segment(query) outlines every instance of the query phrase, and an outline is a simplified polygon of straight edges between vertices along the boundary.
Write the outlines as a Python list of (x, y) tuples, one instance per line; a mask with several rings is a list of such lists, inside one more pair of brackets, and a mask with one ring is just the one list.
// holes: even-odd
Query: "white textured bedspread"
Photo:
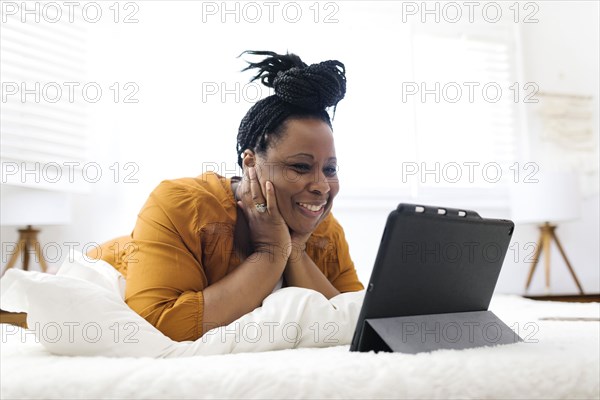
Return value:
[(138, 358), (70, 357), (51, 355), (30, 334), (23, 337), (21, 329), (3, 325), (0, 366), (1, 398), (50, 398), (54, 399), (97, 398), (432, 398), (579, 398), (599, 399), (600, 395), (600, 322), (591, 320), (574, 321), (573, 318), (596, 319), (600, 317), (600, 304), (577, 304), (538, 302), (516, 296), (494, 296), (490, 309), (517, 332), (525, 341), (517, 344), (459, 351), (447, 350), (411, 355), (396, 353), (350, 353), (347, 345), (325, 348), (306, 348), (275, 351), (164, 359)]

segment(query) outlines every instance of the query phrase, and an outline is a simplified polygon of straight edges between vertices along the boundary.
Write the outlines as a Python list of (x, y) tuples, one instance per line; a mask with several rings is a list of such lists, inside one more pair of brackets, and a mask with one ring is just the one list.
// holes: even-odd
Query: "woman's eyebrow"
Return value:
[(299, 153), (292, 155), (287, 158), (290, 158), (297, 157), (301, 156), (308, 157), (312, 159), (314, 159), (314, 156), (310, 154), (306, 153)]
[[(299, 153), (286, 157), (289, 158), (297, 157), (301, 156), (306, 157), (313, 159), (314, 159), (314, 156), (310, 154), (306, 153)], [(328, 161), (335, 160), (336, 162), (337, 158), (335, 157), (330, 157), (329, 159), (328, 157)]]

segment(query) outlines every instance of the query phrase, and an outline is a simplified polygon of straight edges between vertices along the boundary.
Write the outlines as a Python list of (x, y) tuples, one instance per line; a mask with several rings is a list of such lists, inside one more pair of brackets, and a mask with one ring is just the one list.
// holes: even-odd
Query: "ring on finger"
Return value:
[(267, 211), (267, 205), (264, 203), (255, 203), (255, 207), (258, 212), (263, 213)]

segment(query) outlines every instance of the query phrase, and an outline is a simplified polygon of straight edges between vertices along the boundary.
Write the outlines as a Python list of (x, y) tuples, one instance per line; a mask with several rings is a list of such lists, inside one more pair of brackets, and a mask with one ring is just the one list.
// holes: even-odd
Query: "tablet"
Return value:
[(350, 348), (351, 351), (389, 350), (384, 344), (374, 345), (366, 321), (370, 319), (481, 311), (487, 311), (514, 229), (513, 221), (481, 218), (475, 211), (403, 203), (389, 214)]

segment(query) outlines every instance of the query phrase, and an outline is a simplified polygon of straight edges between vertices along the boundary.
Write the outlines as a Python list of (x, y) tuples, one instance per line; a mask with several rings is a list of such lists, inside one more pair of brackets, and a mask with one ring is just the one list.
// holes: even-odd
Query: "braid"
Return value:
[(302, 70), (297, 68), (292, 69), (285, 74), (277, 77), (277, 81), (276, 93), (284, 101), (306, 108), (314, 108), (319, 109), (331, 106), (335, 106), (340, 99), (345, 95), (346, 86), (345, 71), (344, 65), (338, 61), (326, 61), (321, 63), (309, 66)]
[(331, 120), (325, 108), (334, 106), (334, 116), (337, 104), (345, 95), (346, 88), (345, 67), (341, 62), (332, 60), (310, 65), (305, 64), (297, 55), (292, 54), (280, 55), (274, 52), (262, 51), (247, 51), (243, 53), (269, 56), (260, 62), (250, 63), (243, 71), (258, 68), (258, 72), (250, 81), (260, 79), (265, 86), (274, 88), (275, 94), (262, 99), (252, 106), (240, 123), (237, 140), (238, 165), (242, 167), (241, 155), (245, 149), (252, 149), (259, 153), (265, 153), (273, 137), (279, 137), (284, 129), (284, 122), (291, 117), (300, 118), (316, 118), (326, 122), (331, 128)]

